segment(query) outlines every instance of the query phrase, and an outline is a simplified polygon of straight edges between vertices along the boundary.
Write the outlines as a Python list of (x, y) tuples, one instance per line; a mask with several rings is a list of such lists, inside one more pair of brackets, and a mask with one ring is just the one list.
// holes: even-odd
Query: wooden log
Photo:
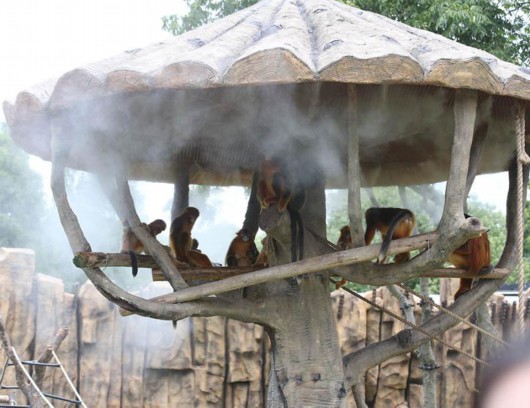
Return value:
[[(177, 303), (186, 302), (208, 296), (224, 293), (229, 291), (273, 281), (321, 271), (333, 268), (338, 268), (353, 264), (367, 261), (374, 258), (379, 254), (380, 244), (338, 252), (305, 259), (298, 262), (273, 267), (258, 271), (248, 273), (243, 276), (230, 277), (218, 282), (211, 282), (194, 287), (183, 289), (177, 292), (160, 296), (149, 300), (159, 303)], [(436, 241), (438, 237), (438, 233), (429, 233), (392, 241), (388, 254), (394, 254), (424, 248)], [(125, 316), (132, 313), (125, 311), (120, 311)], [(394, 277), (390, 280), (400, 279), (398, 277)], [(429, 276), (426, 274), (421, 276)], [(409, 277), (402, 280), (407, 280)]]
[[(256, 266), (234, 267), (194, 267), (178, 264), (179, 270), (186, 281), (217, 281), (225, 278), (237, 276), (264, 269), (264, 268)], [(75, 254), (73, 261), (76, 266), (81, 268), (88, 267), (131, 267), (131, 260), (129, 254), (115, 253), (89, 252), (80, 252)], [(471, 278), (475, 277), (463, 269), (451, 268), (442, 268), (428, 271), (426, 271), (422, 276), (434, 278)], [(166, 281), (165, 277), (152, 257), (148, 255), (138, 255), (138, 264), (139, 268), (152, 268), (153, 281)], [(499, 268), (480, 275), (479, 279), (498, 279), (503, 278), (509, 273), (508, 269)], [(318, 260), (318, 257), (313, 258)]]

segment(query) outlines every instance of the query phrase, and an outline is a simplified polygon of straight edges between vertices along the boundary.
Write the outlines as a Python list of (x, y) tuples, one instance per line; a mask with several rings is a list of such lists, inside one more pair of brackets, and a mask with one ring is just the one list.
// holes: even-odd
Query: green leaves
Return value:
[[(434, 32), (467, 45), (487, 51), (504, 60), (527, 66), (530, 65), (530, 1), (490, 0), (342, 0), (346, 4), (381, 14), (409, 25)], [(256, 3), (256, 0), (186, 0), (189, 10), (185, 16), (174, 15), (163, 17), (163, 28), (176, 35), (213, 21)]]

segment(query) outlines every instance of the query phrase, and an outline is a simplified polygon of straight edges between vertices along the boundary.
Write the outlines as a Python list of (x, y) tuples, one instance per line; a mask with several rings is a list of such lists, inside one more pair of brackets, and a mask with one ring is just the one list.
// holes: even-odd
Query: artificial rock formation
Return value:
[[(33, 358), (53, 337), (59, 327), (66, 324), (70, 326), (70, 333), (59, 349), (59, 356), (88, 406), (125, 408), (186, 406), (209, 407), (259, 407), (264, 405), (270, 362), (268, 337), (262, 327), (220, 317), (183, 319), (174, 330), (171, 323), (134, 316), (124, 318), (119, 315), (117, 307), (102, 297), (90, 282), (83, 285), (76, 296), (64, 292), (62, 280), (35, 273), (32, 251), (1, 248), (0, 253), (0, 307), (14, 346), (23, 358)], [(331, 293), (342, 354), (358, 350), (372, 342), (387, 338), (404, 328), (404, 324), (345, 292), (338, 291)], [(422, 407), (422, 375), (416, 356), (408, 354), (393, 358), (370, 370), (366, 377), (366, 399), (375, 407)], [(436, 361), (444, 368), (437, 370), (439, 407), (471, 406), (476, 385), (476, 363), (461, 354), (435, 342)], [(495, 325), (504, 338), (509, 337), (514, 327), (513, 306), (505, 301), (501, 295), (496, 295), (489, 300)], [(477, 351), (477, 334), (467, 326), (461, 324), (443, 334), (444, 341), (475, 355)], [(71, 396), (63, 377), (56, 369), (47, 371), (43, 387), (46, 391), (61, 395)], [(399, 315), (399, 302), (383, 287), (363, 295)], [(459, 281), (442, 280), (442, 301), (451, 301)], [(156, 283), (143, 290), (142, 296), (151, 297), (169, 290), (166, 284)], [(420, 309), (416, 298), (414, 315), (419, 322)], [(14, 384), (14, 378), (9, 374), (5, 383)], [(354, 406), (353, 398), (348, 394), (348, 406)]]

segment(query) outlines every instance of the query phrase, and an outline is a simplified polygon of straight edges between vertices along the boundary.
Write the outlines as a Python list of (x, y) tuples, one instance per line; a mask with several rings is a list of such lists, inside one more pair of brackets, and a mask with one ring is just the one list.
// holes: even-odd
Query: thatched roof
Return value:
[(193, 166), (192, 181), (212, 184), (245, 183), (263, 154), (293, 152), (304, 155), (304, 160), (317, 160), (325, 169), (330, 185), (343, 185), (347, 131), (346, 83), (361, 84), (359, 101), (362, 161), (365, 185), (421, 183), (442, 180), (446, 177), (452, 139), (452, 88), (469, 88), (482, 91), (477, 126), (488, 126), (488, 146), (485, 150), (481, 172), (503, 171), (513, 149), (513, 129), (509, 114), (510, 98), (530, 99), (530, 71), (502, 61), (485, 52), (462, 45), (429, 32), (413, 28), (381, 16), (328, 0), (264, 0), (251, 7), (183, 35), (73, 70), (59, 78), (20, 93), (14, 104), (6, 102), (3, 107), (14, 139), (27, 151), (49, 160), (50, 119), (70, 122), (74, 144), (70, 164), (74, 168), (100, 169), (118, 161), (126, 164), (133, 178), (171, 181), (177, 162), (186, 161)]

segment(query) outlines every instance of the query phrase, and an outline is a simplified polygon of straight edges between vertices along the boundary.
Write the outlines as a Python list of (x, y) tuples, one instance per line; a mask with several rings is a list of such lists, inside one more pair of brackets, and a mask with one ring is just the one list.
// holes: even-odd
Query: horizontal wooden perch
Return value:
[[(192, 267), (176, 261), (176, 265), (183, 278), (187, 281), (214, 281), (255, 271), (264, 268), (260, 267)], [(73, 264), (80, 268), (89, 267), (131, 267), (131, 259), (128, 253), (113, 253), (91, 252), (79, 252), (74, 255)], [(152, 272), (153, 281), (166, 281), (166, 279), (153, 258), (149, 255), (137, 255), (138, 265), (139, 268), (149, 268), (154, 269)]]
[[(377, 244), (336, 252), (306, 259), (297, 262), (286, 264), (227, 278), (217, 282), (210, 282), (198, 286), (186, 288), (176, 292), (156, 297), (150, 300), (160, 303), (178, 303), (190, 301), (209, 296), (281, 279), (285, 279), (309, 273), (313, 273), (333, 268), (338, 268), (357, 263), (369, 261), (377, 257), (379, 253), (381, 245)], [(438, 236), (437, 232), (432, 232), (392, 241), (387, 254), (392, 255), (400, 253), (429, 247), (437, 240)], [(133, 313), (123, 310), (119, 312), (125, 316)]]
[[(176, 264), (182, 276), (186, 281), (216, 281), (231, 277), (237, 276), (264, 269), (265, 268), (255, 266), (241, 267), (191, 267), (187, 265)], [(73, 261), (76, 266), (81, 268), (86, 267), (131, 267), (131, 260), (129, 254), (119, 253), (85, 252), (79, 252), (75, 254)], [(472, 278), (465, 269), (447, 268), (428, 271), (422, 276), (434, 278)], [(138, 255), (138, 264), (139, 268), (153, 268), (152, 275), (154, 281), (166, 281), (164, 276), (151, 256), (147, 255)], [(479, 276), (482, 279), (497, 279), (504, 278), (510, 271), (506, 269), (495, 269)]]

